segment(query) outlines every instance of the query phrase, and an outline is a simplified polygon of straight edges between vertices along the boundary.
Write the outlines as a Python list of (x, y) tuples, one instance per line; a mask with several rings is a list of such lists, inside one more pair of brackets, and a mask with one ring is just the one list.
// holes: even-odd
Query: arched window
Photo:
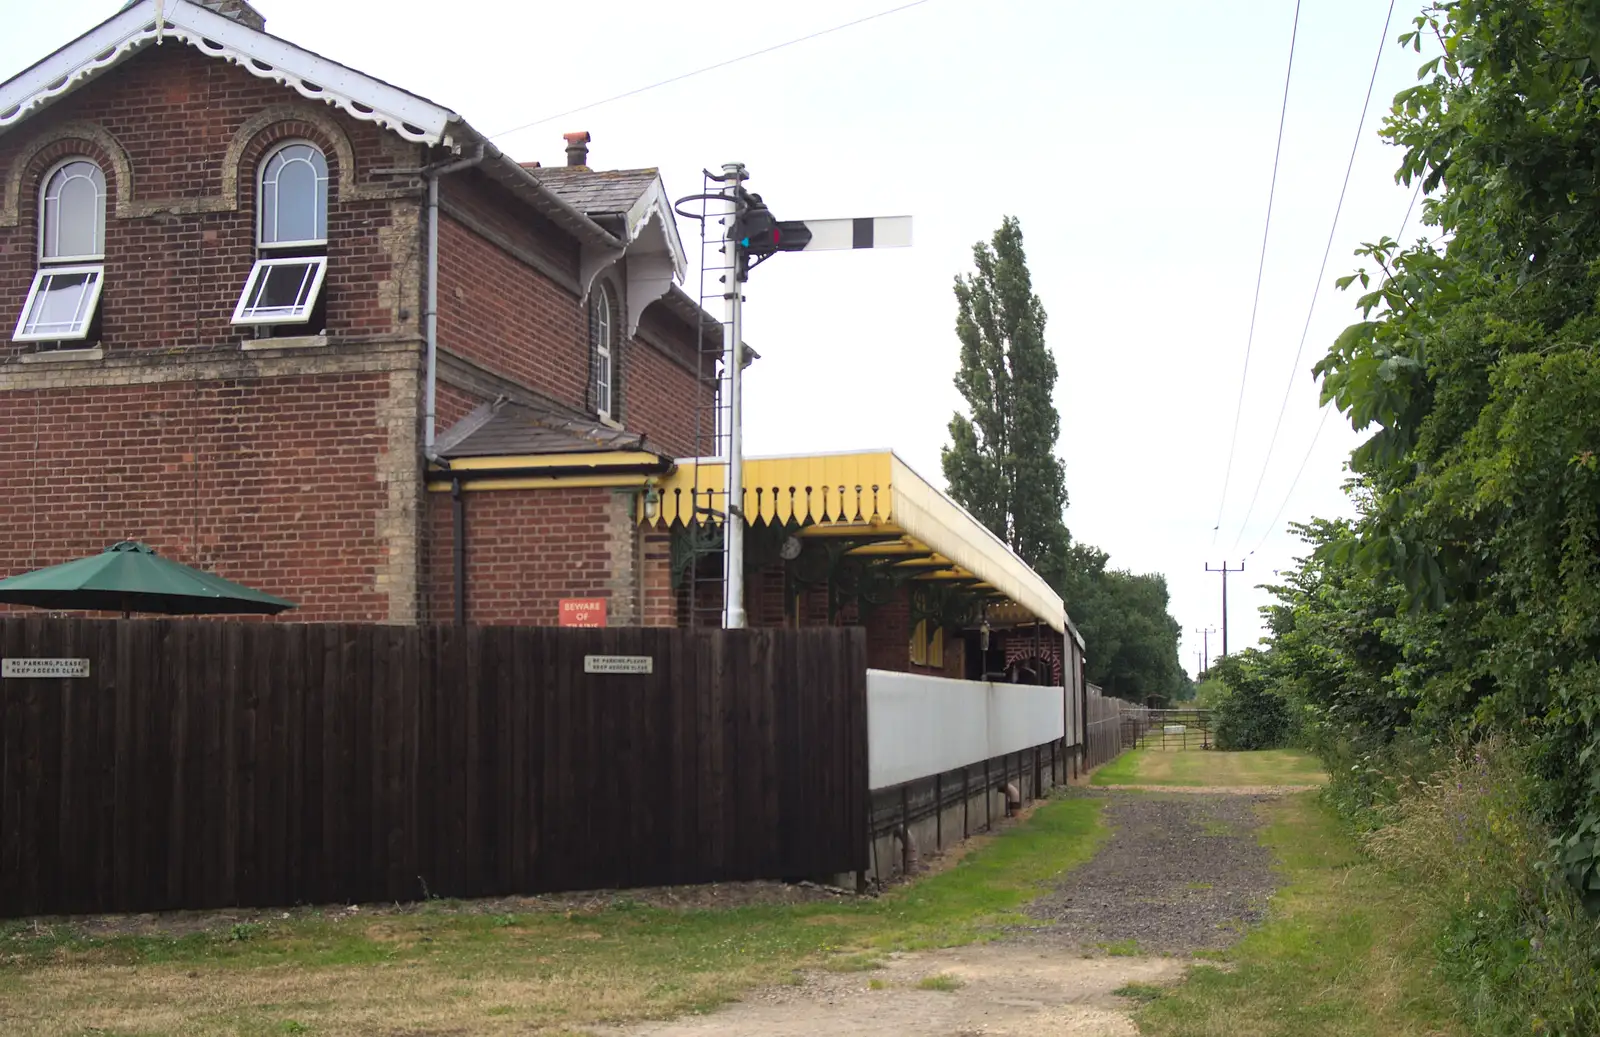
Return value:
[(235, 310), (233, 324), (266, 326), (283, 325), (307, 325), (312, 322), (327, 269), (328, 205), (328, 168), (325, 156), (317, 146), (303, 141), (289, 141), (268, 152), (259, 165), (258, 244), (261, 249)]
[(104, 174), (94, 161), (77, 156), (60, 163), (44, 176), (40, 190), (39, 221), (39, 265), (12, 339), (18, 341), (76, 341), (88, 338), (97, 311), (104, 275), (106, 188)]
[(264, 248), (302, 247), (325, 244), (327, 239), (328, 184), (329, 176), (327, 162), (320, 148), (305, 142), (292, 142), (280, 146), (268, 154), (260, 166), (259, 243)]
[(594, 378), (594, 402), (597, 415), (604, 420), (611, 420), (615, 411), (614, 387), (615, 381), (614, 361), (615, 357), (613, 306), (609, 287), (602, 281), (594, 289), (591, 295), (589, 320)]
[(106, 215), (106, 189), (104, 175), (97, 164), (85, 158), (73, 158), (59, 165), (44, 181), (40, 210), (40, 259), (47, 262), (95, 260), (103, 258)]

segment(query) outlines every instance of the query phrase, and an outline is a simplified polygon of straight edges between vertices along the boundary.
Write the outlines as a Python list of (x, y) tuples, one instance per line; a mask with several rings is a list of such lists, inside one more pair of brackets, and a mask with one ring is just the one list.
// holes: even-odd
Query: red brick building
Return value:
[[(139, 0), (0, 86), (0, 316), (14, 330), (0, 345), (0, 464), (10, 475), (0, 506), (0, 576), (62, 562), (133, 537), (178, 560), (297, 602), (291, 620), (555, 625), (563, 599), (603, 599), (610, 625), (715, 624), (721, 601), (721, 465), (697, 462), (697, 430), (714, 408), (721, 327), (679, 288), (686, 259), (665, 188), (655, 170), (592, 171), (586, 134), (568, 134), (564, 167), (514, 162), (451, 110), (273, 36), (245, 0)], [(750, 463), (743, 508), (750, 524), (748, 610), (752, 625), (865, 624), (874, 667), (959, 677), (1072, 681), (1060, 666), (1069, 626), (1060, 599), (1000, 541), (890, 452)]]
[[(452, 111), (265, 33), (262, 19), (244, 0), (166, 1), (160, 27), (155, 0), (143, 0), (0, 86), (0, 316), (15, 333), (0, 341), (0, 464), (11, 474), (0, 507), (0, 573), (9, 574), (91, 553), (124, 536), (146, 540), (164, 554), (297, 601), (294, 619), (409, 622), (450, 615), (449, 580), (449, 508), (428, 500), (423, 472), (435, 440), (481, 405), (494, 404), (581, 441), (605, 432), (673, 457), (690, 452), (697, 388), (697, 305), (676, 287), (685, 259), (662, 183), (654, 171), (592, 172), (586, 165), (587, 135), (570, 135), (566, 168), (525, 167), (504, 155)], [(619, 584), (596, 542), (634, 537), (627, 495), (587, 488), (528, 501), (487, 500), (475, 521), (488, 551), (501, 512), (539, 559), (522, 569), (514, 550), (486, 567), (476, 589), (484, 620), (555, 622), (554, 605), (527, 602), (525, 576), (554, 565), (566, 594), (606, 593)]]

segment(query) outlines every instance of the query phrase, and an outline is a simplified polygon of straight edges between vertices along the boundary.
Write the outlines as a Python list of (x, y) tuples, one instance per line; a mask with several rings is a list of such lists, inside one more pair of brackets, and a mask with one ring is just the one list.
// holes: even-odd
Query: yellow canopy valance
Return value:
[[(750, 524), (797, 526), (801, 535), (882, 538), (883, 544), (864, 545), (856, 551), (886, 554), (936, 561), (922, 579), (949, 580), (972, 576), (1064, 634), (1067, 620), (1063, 603), (1047, 583), (980, 522), (889, 451), (752, 459), (745, 461), (741, 508)], [(667, 526), (720, 521), (727, 512), (725, 463), (718, 460), (680, 460), (675, 473), (659, 478), (640, 500), (640, 522)]]

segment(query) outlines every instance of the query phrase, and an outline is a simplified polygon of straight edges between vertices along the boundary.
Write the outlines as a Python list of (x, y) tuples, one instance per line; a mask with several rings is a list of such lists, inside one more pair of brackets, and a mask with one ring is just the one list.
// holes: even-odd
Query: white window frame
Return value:
[[(81, 264), (103, 261), (105, 254), (107, 191), (104, 171), (96, 161), (84, 155), (75, 155), (61, 160), (49, 168), (40, 182), (38, 212), (39, 227), (38, 256), (40, 264)], [(67, 255), (48, 255), (46, 246), (53, 226), (59, 232), (59, 203), (55, 211), (55, 218), (51, 219), (50, 191), (58, 176), (68, 167), (80, 163), (88, 165), (98, 173), (95, 220), (97, 242), (100, 250), (94, 253)]]
[[(86, 339), (98, 306), (105, 279), (103, 264), (50, 264), (39, 269), (34, 278), (12, 337), (12, 341), (23, 342), (78, 341)], [(47, 278), (93, 273), (94, 279), (86, 297), (81, 304), (72, 329), (64, 333), (58, 331), (42, 332), (25, 330), (42, 286)]]
[[(597, 316), (590, 318), (594, 332), (594, 341), (589, 344), (595, 355), (595, 414), (603, 421), (609, 421), (616, 408), (616, 325), (611, 314), (611, 286), (601, 281), (595, 288), (594, 298), (590, 299), (589, 305)], [(600, 365), (605, 362), (605, 381), (600, 380)], [(600, 401), (600, 392), (605, 388), (605, 402)]]
[[(327, 157), (320, 146), (309, 140), (294, 139), (284, 141), (275, 146), (262, 157), (257, 168), (257, 241), (260, 249), (310, 248), (327, 245), (330, 179)], [(321, 237), (298, 240), (267, 240), (266, 215), (267, 211), (266, 200), (269, 170), (274, 160), (285, 151), (294, 147), (308, 147), (322, 159), (322, 170), (316, 179), (318, 198), (314, 201), (320, 204)], [(275, 196), (273, 210), (276, 215), (282, 211), (281, 200)]]
[[(237, 325), (269, 325), (307, 323), (317, 303), (327, 269), (327, 256), (301, 256), (258, 259), (252, 269), (236, 306), (231, 323)], [(253, 314), (250, 302), (252, 293), (268, 269), (286, 265), (313, 266), (311, 286), (303, 302), (285, 315), (277, 307), (271, 315)]]
[[(591, 347), (595, 355), (596, 373), (594, 390), (597, 417), (610, 422), (615, 408), (615, 372), (614, 327), (611, 295), (607, 284), (602, 282), (597, 285), (591, 304), (592, 312), (598, 316), (591, 316), (594, 338)], [(602, 362), (605, 376), (603, 382), (600, 376)], [(603, 402), (601, 395), (602, 387), (604, 392)]]

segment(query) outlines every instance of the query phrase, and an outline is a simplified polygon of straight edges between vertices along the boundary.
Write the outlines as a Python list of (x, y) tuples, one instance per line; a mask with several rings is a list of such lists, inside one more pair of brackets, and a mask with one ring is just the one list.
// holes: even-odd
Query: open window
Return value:
[(258, 327), (266, 335), (279, 326), (288, 326), (296, 333), (319, 332), (321, 292), (327, 269), (328, 167), (323, 151), (306, 141), (288, 141), (267, 154), (259, 166), (258, 203), (258, 254), (235, 309), (231, 323)]
[(326, 270), (326, 256), (258, 259), (248, 279), (232, 319), (233, 324), (250, 325), (303, 324), (311, 320)]
[(42, 181), (39, 211), (39, 265), (12, 336), (13, 340), (47, 343), (87, 340), (96, 329), (99, 303), (104, 279), (104, 244), (106, 212), (106, 192), (103, 171), (91, 160), (73, 157), (55, 166)]
[(103, 266), (99, 265), (41, 267), (36, 275), (13, 337), (13, 341), (77, 341), (86, 339), (97, 309), (103, 283)]

